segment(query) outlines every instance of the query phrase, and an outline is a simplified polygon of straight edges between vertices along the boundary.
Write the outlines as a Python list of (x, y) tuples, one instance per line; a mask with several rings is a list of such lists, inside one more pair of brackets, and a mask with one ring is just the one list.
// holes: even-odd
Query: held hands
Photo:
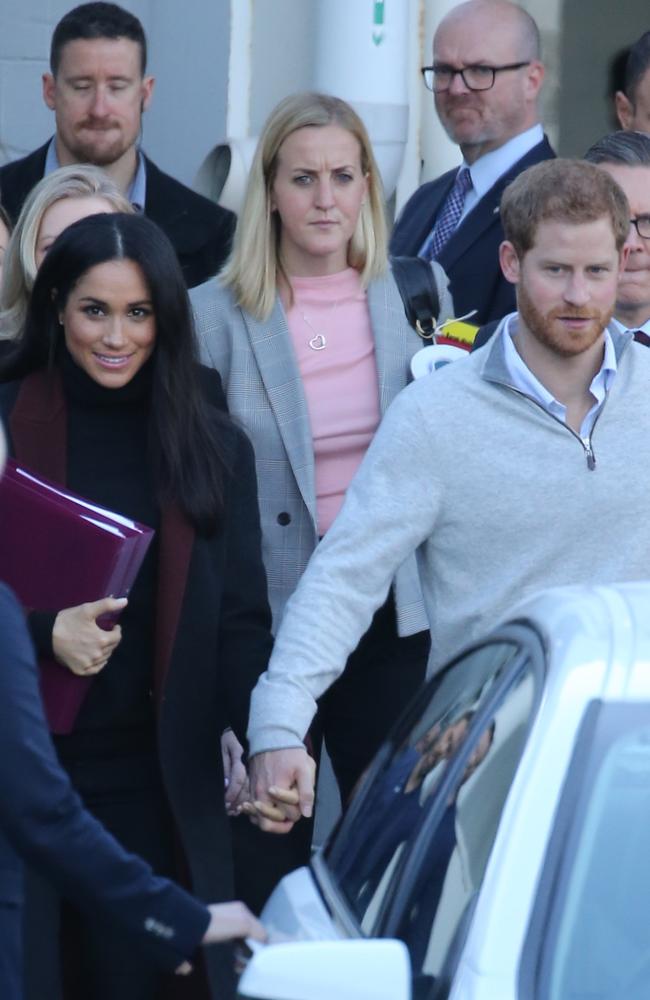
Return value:
[(310, 817), (313, 810), (316, 764), (304, 748), (289, 748), (281, 750), (261, 752), (250, 759), (250, 780), (252, 803), (245, 803), (242, 808), (254, 823), (266, 832), (287, 833), (301, 816)]
[(78, 676), (91, 676), (100, 672), (121, 640), (121, 628), (117, 624), (109, 631), (102, 630), (96, 623), (96, 619), (102, 615), (115, 613), (123, 610), (127, 603), (127, 598), (107, 598), (63, 610), (58, 613), (55, 620), (52, 635), (52, 644), (55, 658)]
[(244, 802), (250, 798), (248, 776), (243, 760), (243, 748), (232, 730), (228, 728), (221, 735), (221, 747), (226, 791), (225, 796), (226, 813), (230, 816), (236, 816), (241, 813)]

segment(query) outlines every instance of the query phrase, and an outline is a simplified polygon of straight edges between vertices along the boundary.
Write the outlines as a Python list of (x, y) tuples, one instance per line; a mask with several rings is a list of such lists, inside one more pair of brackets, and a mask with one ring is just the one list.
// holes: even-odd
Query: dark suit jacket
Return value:
[[(223, 527), (210, 538), (198, 536), (177, 505), (162, 508), (159, 541), (153, 684), (158, 710), (159, 755), (168, 798), (189, 872), (192, 892), (206, 902), (233, 898), (229, 824), (225, 813), (220, 734), (229, 723), (244, 744), (251, 690), (268, 661), (272, 643), (265, 574), (261, 559), (261, 538), (253, 450), (244, 433), (214, 417), (231, 472), (227, 486)], [(8, 424), (11, 451), (21, 462), (55, 482), (66, 483), (66, 406), (60, 382), (39, 371), (17, 383), (0, 385), (0, 414)], [(214, 995), (224, 974), (224, 955), (212, 947), (204, 953)], [(201, 368), (203, 389), (209, 408), (222, 391), (217, 373)]]
[[(145, 157), (146, 169), (146, 189), (145, 214), (160, 226), (175, 247), (188, 288), (200, 284), (218, 272), (225, 262), (230, 250), (236, 219), (233, 213), (215, 204), (161, 171), (152, 161)], [(0, 168), (0, 201), (15, 223), (27, 195), (44, 174), (48, 142), (32, 153)]]
[(481, 327), (477, 332), (471, 350), (473, 351), (478, 349), (484, 345), (492, 336), (498, 327), (500, 321), (493, 321)]
[[(450, 279), (450, 288), (457, 317), (476, 309), (476, 314), (470, 321), (478, 326), (502, 317), (516, 308), (514, 286), (503, 277), (498, 258), (498, 248), (504, 237), (498, 211), (503, 190), (517, 175), (530, 166), (555, 156), (546, 137), (503, 175), (463, 220), (440, 253), (438, 260)], [(434, 225), (438, 214), (453, 184), (457, 171), (453, 169), (434, 181), (424, 184), (411, 196), (396, 223), (389, 249), (393, 255), (417, 255), (421, 247)]]
[(21, 918), (23, 858), (83, 908), (104, 912), (134, 934), (163, 966), (173, 969), (193, 953), (208, 925), (207, 909), (165, 879), (154, 877), (146, 863), (126, 853), (92, 816), (86, 812), (59, 764), (47, 728), (40, 699), (36, 663), (21, 610), (10, 590), (0, 583), (0, 994), (4, 1000), (19, 1000), (22, 996)]

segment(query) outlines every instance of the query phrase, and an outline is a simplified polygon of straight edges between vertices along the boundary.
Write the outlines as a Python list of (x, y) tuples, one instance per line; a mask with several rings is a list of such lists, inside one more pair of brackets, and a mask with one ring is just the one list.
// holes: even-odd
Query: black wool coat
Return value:
[[(195, 192), (159, 169), (146, 155), (146, 197), (144, 211), (165, 233), (176, 250), (188, 288), (202, 283), (221, 269), (230, 251), (236, 220), (235, 214)], [(0, 202), (15, 223), (27, 195), (43, 177), (49, 142), (25, 157), (5, 165), (0, 170)]]
[[(229, 723), (244, 745), (251, 691), (268, 661), (272, 645), (271, 618), (262, 559), (256, 480), (252, 447), (243, 432), (231, 425), (219, 428), (231, 473), (228, 483), (222, 527), (212, 538), (200, 537), (176, 505), (163, 506), (160, 525), (153, 684), (158, 716), (159, 754), (166, 791), (188, 870), (190, 890), (205, 903), (232, 899), (233, 887), (229, 822), (225, 812), (220, 735)], [(0, 414), (9, 432), (11, 453), (25, 466), (62, 485), (66, 480), (66, 402), (57, 373), (38, 371), (17, 382), (0, 385)], [(222, 971), (220, 949), (206, 949), (205, 957), (214, 998)], [(210, 404), (223, 396), (218, 373), (201, 368), (203, 387)]]

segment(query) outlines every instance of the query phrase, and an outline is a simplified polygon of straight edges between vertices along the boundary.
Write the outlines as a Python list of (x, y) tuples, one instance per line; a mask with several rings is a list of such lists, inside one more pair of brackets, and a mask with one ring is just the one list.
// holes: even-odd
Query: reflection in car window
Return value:
[(438, 825), (427, 833), (419, 865), (417, 882), (398, 933), (408, 946), (414, 974), (432, 982), (438, 980), (443, 970), (463, 915), (478, 893), (496, 835), (504, 804), (522, 753), (536, 704), (536, 690), (532, 666), (529, 662), (506, 692), (486, 721), (470, 727), (463, 749), (464, 763), (454, 790), (450, 794)]
[[(470, 729), (472, 718), (489, 696), (495, 683), (518, 655), (517, 644), (501, 642), (483, 645), (455, 662), (429, 684), (422, 695), (422, 710), (409, 732), (397, 734), (396, 748), (372, 781), (362, 788), (358, 805), (350, 814), (351, 823), (344, 821), (328, 852), (329, 867), (364, 932), (371, 934), (402, 855), (416, 837), (429, 806), (449, 763), (461, 749)], [(454, 824), (447, 815), (445, 831), (446, 843), (451, 841)], [(479, 766), (478, 756), (471, 768)]]
[[(572, 828), (562, 836), (563, 850), (556, 856), (562, 869), (549, 923), (545, 928), (542, 941), (544, 950), (542, 995), (550, 1000), (571, 997), (599, 1000), (646, 1000), (650, 993), (650, 951), (648, 944), (650, 910), (650, 726), (647, 705), (603, 705), (591, 742), (585, 726), (578, 740), (560, 810)], [(585, 744), (589, 742), (590, 765), (585, 767)]]

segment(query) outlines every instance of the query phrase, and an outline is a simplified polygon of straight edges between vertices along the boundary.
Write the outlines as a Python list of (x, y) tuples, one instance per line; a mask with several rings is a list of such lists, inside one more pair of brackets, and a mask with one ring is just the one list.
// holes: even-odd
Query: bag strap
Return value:
[(422, 258), (405, 256), (393, 256), (391, 260), (392, 271), (402, 298), (406, 316), (409, 323), (423, 339), (433, 340), (440, 305), (438, 293), (431, 264)]

